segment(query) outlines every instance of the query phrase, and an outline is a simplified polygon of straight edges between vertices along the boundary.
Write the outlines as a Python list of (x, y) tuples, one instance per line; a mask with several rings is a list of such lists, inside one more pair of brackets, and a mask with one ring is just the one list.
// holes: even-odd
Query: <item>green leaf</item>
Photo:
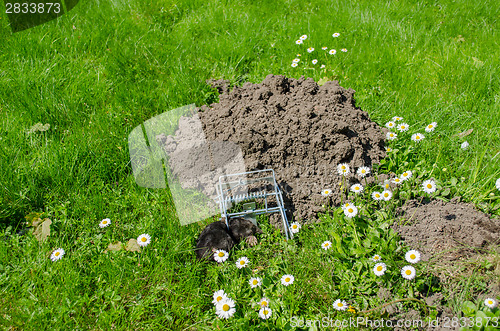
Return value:
[(451, 179), (451, 186), (456, 186), (458, 181), (457, 178), (453, 177)]
[(476, 305), (470, 301), (465, 301), (462, 305), (462, 311), (465, 315), (470, 316), (474, 315), (474, 313), (476, 310)]
[(441, 195), (447, 197), (445, 196), (449, 196), (450, 192), (450, 190), (451, 189), (447, 188), (441, 193)]

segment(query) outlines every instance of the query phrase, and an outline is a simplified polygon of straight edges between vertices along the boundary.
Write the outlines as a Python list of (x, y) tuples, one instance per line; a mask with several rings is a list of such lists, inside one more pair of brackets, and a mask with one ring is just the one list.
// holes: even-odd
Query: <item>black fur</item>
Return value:
[(228, 252), (243, 239), (254, 235), (258, 233), (262, 233), (262, 230), (250, 221), (242, 218), (235, 218), (230, 220), (229, 225), (229, 232), (224, 221), (220, 221), (208, 224), (198, 237), (195, 253), (199, 260), (206, 259), (210, 261), (215, 261), (213, 257), (213, 250), (217, 249), (221, 249)]

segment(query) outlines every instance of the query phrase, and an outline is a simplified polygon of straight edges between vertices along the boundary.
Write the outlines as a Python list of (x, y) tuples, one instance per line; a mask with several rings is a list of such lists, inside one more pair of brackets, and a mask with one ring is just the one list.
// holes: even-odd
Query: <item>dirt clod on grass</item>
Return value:
[(402, 238), (406, 244), (413, 248), (418, 249), (422, 252), (422, 259), (427, 260), (438, 255), (440, 260), (444, 259), (450, 261), (456, 260), (463, 257), (468, 257), (485, 251), (490, 244), (498, 244), (500, 240), (500, 220), (490, 219), (489, 215), (475, 209), (473, 205), (455, 200), (448, 202), (440, 200), (423, 201), (417, 200), (410, 200), (402, 207), (397, 210), (402, 219), (395, 222), (392, 227)]
[[(283, 191), (285, 207), (296, 220), (306, 220), (316, 218), (317, 212), (322, 211), (322, 205), (326, 203), (340, 204), (339, 184), (342, 179), (335, 169), (339, 163), (348, 163), (351, 168), (351, 174), (347, 179), (346, 185), (360, 181), (352, 172), (363, 166), (370, 167), (385, 157), (384, 142), (384, 130), (371, 120), (366, 112), (355, 106), (354, 90), (341, 87), (337, 81), (330, 81), (320, 86), (311, 78), (294, 79), (283, 76), (268, 75), (261, 84), (246, 83), (240, 87), (236, 86), (230, 91), (228, 81), (221, 80), (209, 82), (221, 93), (220, 102), (206, 106), (202, 106), (199, 113), (205, 135), (208, 141), (232, 141), (241, 147), (247, 171), (270, 168), (275, 170), (278, 183)], [(332, 195), (326, 198), (321, 195), (321, 191), (327, 188), (332, 189)]]

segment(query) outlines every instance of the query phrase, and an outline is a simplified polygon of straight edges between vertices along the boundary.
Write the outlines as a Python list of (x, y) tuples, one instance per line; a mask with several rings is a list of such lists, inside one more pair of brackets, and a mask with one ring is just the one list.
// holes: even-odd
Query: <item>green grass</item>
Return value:
[[(225, 78), (236, 84), (261, 82), (268, 73), (339, 80), (342, 86), (355, 89), (357, 104), (382, 126), (394, 115), (402, 116), (415, 130), (433, 121), (439, 122), (436, 132), (415, 149), (408, 149), (408, 140), (393, 144), (402, 152), (388, 157), (380, 170), (399, 172), (416, 167), (423, 176), (433, 176), (442, 187), (441, 198), (447, 199), (457, 195), (498, 216), (500, 201), (494, 182), (500, 175), (500, 110), (498, 6), (495, 1), (406, 1), (392, 2), (366, 1), (187, 1), (181, 2), (149, 0), (124, 2), (82, 1), (74, 10), (55, 21), (13, 35), (8, 31), (6, 15), (0, 13), (0, 224), (9, 240), (0, 240), (0, 324), (25, 329), (143, 329), (284, 328), (293, 316), (314, 319), (324, 316), (349, 317), (348, 312), (336, 316), (331, 305), (336, 298), (343, 298), (360, 310), (374, 308), (381, 303), (372, 289), (380, 285), (389, 286), (397, 299), (431, 286), (432, 274), (420, 265), (418, 280), (408, 285), (396, 273), (403, 261), (404, 249), (387, 243), (391, 235), (386, 226), (393, 221), (393, 204), (385, 214), (369, 203), (363, 206), (364, 217), (344, 228), (342, 215), (333, 210), (325, 215), (321, 224), (305, 226), (296, 239), (287, 243), (263, 221), (265, 233), (259, 246), (231, 253), (230, 262), (246, 254), (266, 286), (253, 292), (247, 284), (251, 271), (234, 269), (232, 263), (209, 267), (196, 262), (191, 248), (203, 224), (178, 225), (168, 191), (137, 188), (130, 168), (127, 141), (128, 132), (146, 120), (165, 111), (191, 103), (201, 105), (218, 101), (215, 93), (204, 83), (207, 78)], [(477, 301), (477, 295), (486, 291), (491, 268), (478, 268), (480, 275), (464, 280), (456, 295), (446, 301), (458, 315), (462, 300)], [(32, 212), (42, 212), (53, 221), (49, 241), (40, 245), (32, 235), (19, 236), (14, 233), (23, 228), (24, 216)], [(237, 302), (237, 314), (227, 322), (216, 319), (211, 302), (212, 293), (223, 287)], [(141, 254), (123, 251), (103, 253), (109, 243), (134, 238), (148, 232), (154, 240)], [(370, 258), (376, 250), (393, 269), (382, 282), (370, 274)], [(274, 313), (272, 319), (261, 323), (254, 305), (262, 293), (269, 296)], [(319, 243), (338, 235), (341, 249), (329, 254), (319, 250)], [(283, 273), (295, 274), (296, 283), (284, 289), (278, 282)], [(55, 264), (49, 258), (53, 249), (63, 246), (67, 255)], [(50, 124), (50, 130), (30, 134), (26, 131), (38, 122)], [(362, 239), (372, 238), (370, 244), (350, 242), (354, 226)], [(103, 230), (96, 225), (104, 217), (112, 218), (112, 226)], [(315, 54), (320, 62), (315, 70), (303, 67)], [(338, 49), (335, 56), (320, 56), (322, 46)], [(298, 68), (289, 65), (299, 52), (303, 56)], [(405, 302), (404, 307), (424, 311), (417, 302)], [(294, 43), (302, 33), (310, 36), (302, 46)], [(465, 138), (455, 135), (473, 127), (473, 133)], [(471, 145), (465, 152), (458, 147), (466, 139)], [(448, 296), (449, 287), (434, 287)], [(316, 49), (312, 55), (305, 51), (310, 45)], [(407, 197), (417, 194), (407, 187)], [(335, 32), (342, 34), (338, 39), (330, 36)], [(327, 70), (318, 69), (323, 62)]]

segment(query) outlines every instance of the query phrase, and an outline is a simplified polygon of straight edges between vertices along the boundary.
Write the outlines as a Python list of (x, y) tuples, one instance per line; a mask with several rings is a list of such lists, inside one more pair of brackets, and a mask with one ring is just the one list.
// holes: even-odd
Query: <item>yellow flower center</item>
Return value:
[(411, 273), (411, 270), (407, 269), (405, 272), (406, 275), (411, 275), (412, 271)]
[(142, 242), (146, 242), (147, 240), (147, 238), (146, 237), (142, 237), (141, 240)]
[(240, 262), (240, 265), (244, 265), (245, 263), (244, 259), (243, 261), (242, 259)]
[(341, 169), (345, 169), (346, 167), (345, 166), (341, 166)]
[(55, 256), (59, 256), (60, 254), (60, 252), (56, 252), (55, 255)]
[(325, 194), (329, 194), (329, 191), (325, 191)]
[(351, 208), (349, 208), (348, 211), (349, 213), (353, 213), (353, 209)]
[(295, 229), (297, 228), (297, 225), (293, 225), (292, 228)]
[(488, 304), (491, 305), (493, 304), (493, 301), (492, 300), (488, 300)]
[(285, 282), (289, 282), (290, 280), (290, 279), (288, 276), (286, 279), (285, 277)]
[(224, 255), (224, 253), (223, 252), (219, 252), (218, 255), (219, 257), (223, 257)]
[(107, 224), (107, 221), (103, 221), (103, 224)]
[(388, 152), (392, 151), (392, 148), (387, 148), (387, 151), (390, 151)]
[(383, 270), (383, 267), (382, 266), (378, 266), (377, 268), (377, 272), (378, 270), (379, 272)]
[(427, 126), (430, 128), (431, 128), (434, 126), (432, 125)]
[(343, 305), (340, 301), (337, 305), (339, 307), (343, 307)]
[(222, 296), (218, 296), (216, 299), (217, 302), (221, 300), (222, 300)]
[(365, 173), (367, 171), (363, 169), (361, 172), (361, 173)]
[(258, 281), (254, 279), (252, 283), (254, 284), (252, 285), (257, 285), (258, 283)]
[(405, 129), (405, 126), (401, 126), (401, 129)]
[(388, 197), (389, 194), (388, 193), (384, 193), (384, 197)]
[(417, 135), (416, 138), (418, 140), (420, 140), (420, 136)]
[(416, 259), (416, 255), (415, 254), (412, 254), (410, 255), (410, 259), (413, 259), (411, 260)]
[(264, 310), (263, 313), (265, 315), (267, 315), (269, 311), (268, 310)]
[(378, 194), (374, 195), (378, 198), (380, 197), (380, 194)]
[(267, 301), (262, 301), (261, 304), (262, 307), (266, 307), (268, 305)]
[(230, 307), (228, 304), (224, 304), (222, 308), (224, 311), (229, 311)]

